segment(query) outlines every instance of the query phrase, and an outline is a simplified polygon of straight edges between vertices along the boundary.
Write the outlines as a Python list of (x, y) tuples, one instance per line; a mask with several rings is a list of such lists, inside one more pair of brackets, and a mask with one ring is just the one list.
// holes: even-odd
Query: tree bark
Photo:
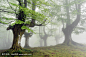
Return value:
[(13, 40), (12, 47), (9, 49), (15, 49), (16, 50), (21, 48), (23, 47), (19, 46), (18, 42), (19, 38), (19, 34), (20, 36), (20, 40), (25, 30), (22, 30), (21, 27), (23, 25), (20, 25), (16, 24), (12, 30), (13, 32)]
[(19, 48), (18, 41), (19, 37), (17, 32), (16, 34), (16, 31), (13, 31), (13, 43), (11, 49), (15, 49)]

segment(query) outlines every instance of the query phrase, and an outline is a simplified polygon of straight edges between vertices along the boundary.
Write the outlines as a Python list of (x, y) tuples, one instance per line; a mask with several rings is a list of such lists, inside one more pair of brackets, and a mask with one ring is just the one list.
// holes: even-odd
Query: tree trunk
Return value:
[(43, 42), (41, 38), (39, 42), (40, 42), (40, 47), (44, 46), (43, 45)]
[(44, 40), (44, 46), (47, 46), (47, 38), (42, 39)]
[(23, 31), (20, 31), (19, 43), (20, 48), (21, 46), (21, 40), (23, 33), (24, 35), (25, 30), (21, 30)]
[(56, 44), (59, 44), (59, 38), (55, 37)]
[(59, 44), (58, 40), (56, 40), (56, 44)]
[(77, 46), (85, 46), (81, 44), (73, 41), (71, 37), (71, 34), (73, 33), (68, 33), (70, 34), (65, 34), (65, 40), (63, 44), (71, 45), (74, 46), (72, 45)]
[(14, 28), (12, 29), (13, 33), (13, 41), (11, 49), (17, 49), (15, 50), (23, 48), (20, 46), (19, 45), (18, 43), (19, 37), (20, 34), (20, 41), (22, 36), (23, 35), (25, 30), (23, 30), (21, 29), (22, 25), (19, 25), (18, 24), (14, 25)]
[[(71, 43), (78, 44), (72, 40), (71, 35), (73, 31), (73, 30), (78, 24), (81, 18), (81, 4), (79, 0), (77, 5), (76, 3), (77, 6), (76, 7), (77, 13), (78, 11), (76, 18), (74, 22), (70, 23), (70, 17), (69, 10), (69, 6), (66, 7), (67, 13), (67, 19), (68, 21), (65, 23), (67, 24), (65, 29), (64, 27), (64, 23), (63, 26), (62, 30), (65, 36), (65, 41), (63, 42), (69, 45)], [(68, 5), (68, 0), (66, 0), (66, 5)]]
[(68, 45), (70, 45), (72, 40), (71, 38), (71, 34), (69, 35), (65, 34), (65, 39), (64, 43)]
[(81, 44), (77, 43), (72, 40), (71, 35), (73, 31), (73, 29), (70, 25), (64, 29), (62, 29), (65, 36), (65, 40), (63, 44), (72, 45), (76, 45), (83, 46)]
[(13, 33), (13, 43), (11, 49), (19, 49), (20, 45), (19, 47), (18, 42), (19, 37), (17, 32), (15, 30)]
[(68, 45), (70, 45), (72, 40), (71, 35), (73, 31), (73, 29), (70, 25), (68, 26), (64, 29), (62, 29), (63, 32), (65, 36), (65, 40), (64, 43)]
[(30, 47), (29, 44), (29, 37), (25, 37), (26, 39), (25, 40), (25, 44), (24, 48), (29, 48)]

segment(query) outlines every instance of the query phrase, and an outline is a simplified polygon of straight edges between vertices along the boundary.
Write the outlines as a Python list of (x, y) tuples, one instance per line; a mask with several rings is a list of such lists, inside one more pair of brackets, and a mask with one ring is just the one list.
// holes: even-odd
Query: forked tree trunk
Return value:
[[(62, 30), (65, 36), (65, 40), (64, 43), (68, 44), (69, 46), (70, 44), (74, 44), (74, 45), (77, 44), (78, 45), (78, 43), (75, 42), (72, 40), (71, 35), (72, 34), (73, 30), (78, 24), (80, 20), (80, 16), (81, 16), (81, 4), (77, 4), (77, 8), (78, 10), (77, 11), (78, 13), (77, 13), (77, 16), (74, 22), (73, 23), (66, 26), (66, 28), (64, 28)], [(80, 45), (80, 44), (79, 45)]]

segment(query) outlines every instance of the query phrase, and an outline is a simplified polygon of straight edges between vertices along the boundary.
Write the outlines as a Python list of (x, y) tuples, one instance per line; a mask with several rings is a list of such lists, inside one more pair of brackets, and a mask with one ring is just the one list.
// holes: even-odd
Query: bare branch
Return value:
[(43, 30), (45, 35), (47, 35), (45, 31), (45, 26), (43, 26)]
[(0, 9), (1, 11), (0, 12), (7, 12), (5, 13), (16, 14), (11, 12), (12, 11), (7, 11), (3, 9)]
[(7, 11), (3, 9), (0, 9), (1, 10), (3, 11), (0, 11), (1, 12), (5, 12), (10, 13), (10, 11)]
[(35, 24), (35, 26), (44, 26), (46, 25), (42, 25), (46, 22), (46, 18), (43, 22), (44, 23), (39, 24)]
[(13, 9), (8, 0), (7, 1), (10, 7), (13, 11), (15, 11), (16, 14), (16, 10)]

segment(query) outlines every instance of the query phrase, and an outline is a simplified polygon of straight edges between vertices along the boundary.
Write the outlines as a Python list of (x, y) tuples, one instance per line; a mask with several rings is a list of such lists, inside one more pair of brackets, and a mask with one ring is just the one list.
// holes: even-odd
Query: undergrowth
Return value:
[[(17, 51), (13, 50), (15, 51), (9, 50), (4, 51), (6, 52), (13, 53), (26, 54), (31, 54), (33, 55), (29, 55), (23, 56), (25, 55), (21, 56), (13, 56), (13, 57), (86, 57), (86, 47), (74, 46), (72, 46), (62, 45), (61, 44), (56, 46), (42, 47), (38, 47), (25, 49), (19, 50)], [(12, 57), (12, 56), (13, 55), (7, 55), (9, 56), (4, 55), (6, 56), (0, 56), (3, 57)]]

